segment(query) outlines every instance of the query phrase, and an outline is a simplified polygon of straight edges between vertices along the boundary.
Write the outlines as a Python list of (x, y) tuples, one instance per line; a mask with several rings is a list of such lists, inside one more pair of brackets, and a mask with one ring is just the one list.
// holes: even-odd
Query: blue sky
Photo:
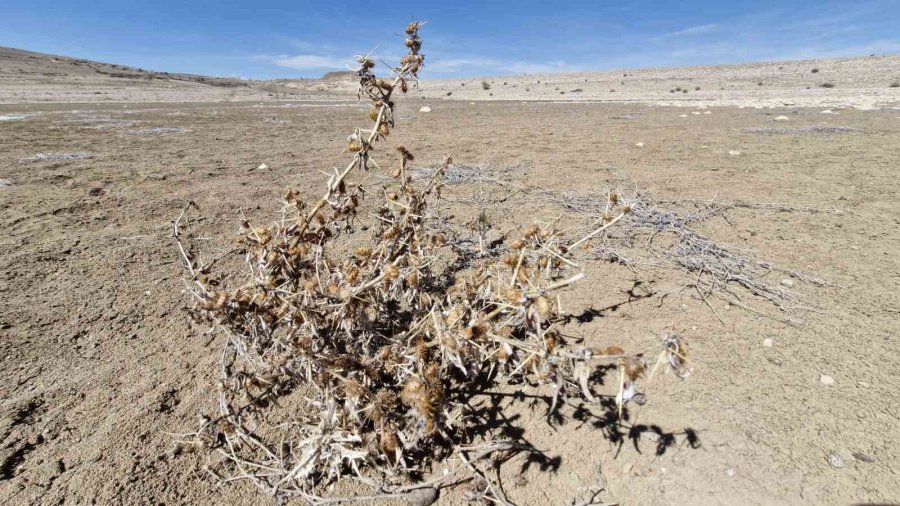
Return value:
[(378, 47), (375, 55), (392, 60), (402, 53), (402, 28), (412, 17), (429, 21), (423, 32), (428, 65), (424, 77), (473, 76), (746, 62), (751, 61), (900, 53), (900, 0), (837, 1), (819, 0), (744, 1), (714, 0), (647, 1), (457, 1), (311, 2), (300, 0), (239, 1), (0, 0), (0, 45), (159, 70), (251, 78), (316, 77), (327, 71), (346, 69), (354, 55)]

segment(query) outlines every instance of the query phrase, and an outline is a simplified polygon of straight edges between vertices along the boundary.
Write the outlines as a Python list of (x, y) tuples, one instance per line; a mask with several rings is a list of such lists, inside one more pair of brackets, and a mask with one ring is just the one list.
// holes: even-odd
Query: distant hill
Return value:
[(248, 82), (233, 78), (225, 78), (147, 70), (130, 66), (98, 62), (90, 60), (46, 54), (5, 47), (0, 47), (0, 74), (7, 75), (12, 74), (20, 77), (59, 78), (82, 76), (102, 76), (120, 79), (143, 80), (162, 80), (200, 83), (214, 86), (237, 87), (247, 87)]
[(0, 46), (0, 103), (79, 102), (195, 102), (260, 100), (302, 98), (314, 99), (325, 94), (317, 90), (287, 87), (273, 81), (258, 81), (151, 70), (78, 58), (46, 54)]
[(324, 74), (321, 78), (321, 80), (330, 81), (345, 81), (350, 80), (352, 81), (356, 79), (356, 72), (352, 71), (334, 71)]

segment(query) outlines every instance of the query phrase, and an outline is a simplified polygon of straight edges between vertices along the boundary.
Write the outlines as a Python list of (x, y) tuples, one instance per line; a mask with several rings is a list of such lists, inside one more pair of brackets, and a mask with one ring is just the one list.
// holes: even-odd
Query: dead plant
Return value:
[[(554, 407), (563, 395), (583, 396), (588, 402), (597, 402), (589, 381), (601, 366), (618, 371), (619, 394), (614, 403), (620, 413), (626, 402), (643, 400), (635, 384), (649, 366), (647, 356), (680, 372), (685, 354), (678, 337), (668, 336), (652, 348), (629, 354), (616, 345), (601, 350), (569, 344), (557, 328), (563, 319), (559, 292), (585, 276), (567, 252), (619, 222), (631, 209), (626, 203), (610, 198), (606, 219), (582, 239), (568, 240), (553, 221), (528, 225), (509, 245), (505, 258), (472, 256), (465, 245), (479, 242), (484, 231), (473, 225), (474, 240), (461, 237), (428, 207), (431, 200), (439, 197), (451, 159), (425, 178), (414, 178), (408, 168), (415, 155), (399, 145), (400, 163), (391, 173), (393, 184), (378, 191), (369, 240), (358, 240), (350, 253), (337, 254), (338, 237), (356, 230), (362, 198), (375, 193), (346, 180), (351, 173), (379, 167), (372, 157), (376, 144), (387, 139), (395, 125), (395, 95), (415, 86), (424, 62), (418, 21), (406, 26), (406, 53), (388, 79), (375, 76), (375, 62), (367, 56), (358, 57), (359, 96), (371, 102), (371, 128), (355, 130), (346, 141), (352, 158), (345, 168), (330, 175), (321, 199), (307, 204), (293, 190), (286, 193), (281, 219), (265, 227), (244, 221), (237, 254), (246, 261), (246, 282), (226, 287), (233, 274), (214, 259), (207, 262), (193, 245), (189, 205), (173, 223), (173, 234), (187, 270), (186, 290), (193, 302), (192, 315), (225, 336), (215, 415), (202, 417), (197, 431), (184, 435), (178, 443), (209, 453), (207, 472), (223, 482), (247, 480), (277, 498), (299, 497), (313, 504), (343, 501), (347, 497), (324, 497), (326, 486), (347, 478), (373, 486), (379, 497), (396, 497), (415, 488), (435, 487), (469, 479), (476, 481), (478, 500), (505, 502), (501, 492), (480, 466), (483, 459), (500, 452), (534, 451), (520, 442), (478, 436), (466, 399), (510, 379), (550, 386)], [(424, 481), (435, 461), (456, 461), (453, 471), (432, 481)]]

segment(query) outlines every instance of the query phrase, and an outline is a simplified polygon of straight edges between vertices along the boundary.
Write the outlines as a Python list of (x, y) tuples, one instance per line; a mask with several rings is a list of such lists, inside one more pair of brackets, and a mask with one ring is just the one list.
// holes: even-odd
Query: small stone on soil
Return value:
[(855, 458), (863, 462), (870, 463), (876, 462), (875, 461), (874, 457), (867, 454), (860, 452), (855, 452), (851, 454)]
[(843, 457), (836, 453), (828, 453), (827, 460), (832, 467), (837, 468), (841, 468), (845, 465)]
[(827, 375), (822, 374), (821, 376), (820, 374), (820, 381), (823, 385), (830, 386), (835, 384), (835, 379)]
[(428, 506), (436, 502), (439, 496), (439, 492), (436, 488), (430, 487), (416, 489), (408, 493), (407, 502), (412, 506)]

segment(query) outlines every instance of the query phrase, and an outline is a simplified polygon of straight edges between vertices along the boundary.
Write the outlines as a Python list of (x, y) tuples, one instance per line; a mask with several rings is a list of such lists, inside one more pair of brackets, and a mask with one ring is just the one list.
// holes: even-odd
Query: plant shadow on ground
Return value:
[[(591, 307), (587, 308), (578, 314), (566, 315), (560, 320), (564, 324), (568, 324), (574, 321), (580, 324), (590, 323), (596, 318), (605, 317), (608, 313), (615, 312), (625, 305), (644, 299), (652, 298), (656, 293), (648, 288), (643, 288), (644, 282), (640, 280), (632, 280), (632, 287), (622, 292), (627, 295), (627, 299), (616, 302), (599, 309)], [(642, 293), (638, 290), (645, 290), (646, 292)]]
[[(555, 432), (570, 426), (577, 430), (587, 426), (600, 432), (604, 438), (616, 446), (615, 459), (619, 456), (623, 447), (630, 442), (636, 452), (642, 455), (648, 446), (641, 443), (648, 440), (654, 444), (653, 453), (658, 456), (665, 454), (672, 447), (699, 449), (702, 443), (696, 429), (668, 430), (655, 423), (632, 423), (632, 413), (626, 404), (620, 415), (615, 396), (601, 396), (594, 394), (599, 402), (590, 402), (574, 395), (564, 397), (554, 405), (553, 395), (527, 394), (522, 387), (539, 387), (539, 385), (522, 382), (508, 384), (515, 391), (507, 392), (489, 390), (495, 378), (493, 374), (484, 376), (464, 390), (455, 390), (450, 393), (467, 407), (466, 441), (470, 442), (494, 440), (512, 441), (519, 452), (506, 452), (494, 460), (493, 465), (499, 479), (499, 468), (521, 452), (526, 455), (517, 472), (521, 474), (535, 467), (543, 472), (557, 473), (563, 465), (563, 457), (538, 448), (527, 439), (526, 430), (522, 425), (522, 408), (517, 411), (509, 409), (519, 404), (526, 410), (546, 410), (546, 426)], [(643, 282), (634, 280), (631, 288), (622, 292), (627, 298), (599, 309), (589, 308), (579, 314), (566, 316), (566, 321), (586, 323), (633, 302), (654, 297), (653, 291), (641, 286)], [(593, 385), (603, 385), (606, 378), (618, 371), (618, 365), (608, 364), (595, 367), (588, 382)], [(570, 392), (578, 391), (569, 387)]]

